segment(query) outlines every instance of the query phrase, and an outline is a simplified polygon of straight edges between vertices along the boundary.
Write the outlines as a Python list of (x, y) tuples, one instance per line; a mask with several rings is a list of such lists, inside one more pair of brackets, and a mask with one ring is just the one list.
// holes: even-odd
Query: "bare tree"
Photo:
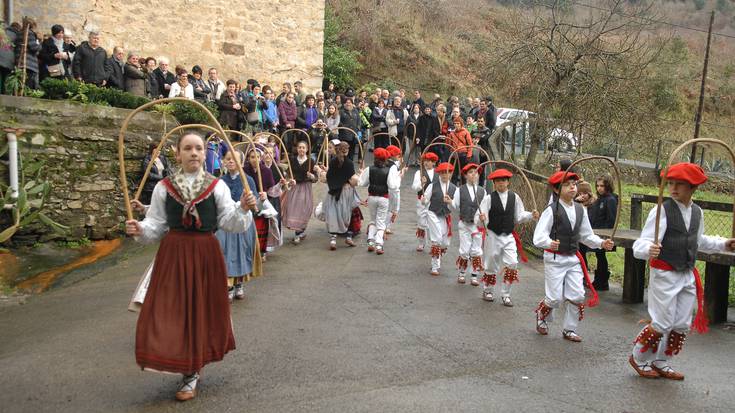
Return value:
[[(589, 142), (609, 142), (624, 143), (647, 138), (658, 125), (650, 116), (653, 109), (644, 92), (648, 68), (653, 63), (668, 40), (651, 34), (652, 16), (650, 7), (643, 4), (631, 5), (626, 0), (604, 0), (597, 6), (575, 11), (569, 8), (569, 1), (553, 0), (534, 4), (531, 9), (516, 9), (509, 12), (509, 19), (498, 25), (497, 48), (486, 55), (489, 60), (487, 78), (515, 103), (522, 104), (537, 113), (538, 124), (531, 139), (531, 145), (526, 161), (526, 168), (532, 169), (541, 142), (553, 128), (560, 127)], [(577, 142), (580, 151), (582, 142)]]

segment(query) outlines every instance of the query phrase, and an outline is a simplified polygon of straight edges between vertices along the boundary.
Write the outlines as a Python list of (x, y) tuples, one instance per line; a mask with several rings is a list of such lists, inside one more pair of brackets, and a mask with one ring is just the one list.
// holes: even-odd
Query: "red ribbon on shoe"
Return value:
[(512, 234), (515, 240), (515, 242), (520, 258), (523, 263), (528, 262), (528, 259), (523, 248), (521, 240), (519, 235), (516, 231), (512, 231)]
[[(695, 283), (697, 300), (697, 311), (692, 326), (694, 330), (701, 334), (708, 332), (709, 321), (704, 309), (704, 291), (700, 275), (697, 268), (695, 266), (692, 270), (695, 279)], [(650, 267), (666, 271), (676, 271), (668, 262), (658, 259), (651, 259), (649, 262)]]

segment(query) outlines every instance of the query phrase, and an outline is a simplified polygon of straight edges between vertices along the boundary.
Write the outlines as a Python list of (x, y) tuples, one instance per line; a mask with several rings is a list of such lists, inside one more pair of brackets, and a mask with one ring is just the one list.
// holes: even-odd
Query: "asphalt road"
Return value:
[(300, 246), (286, 245), (269, 258), (265, 275), (247, 284), (247, 300), (234, 303), (232, 312), (237, 348), (221, 362), (205, 367), (197, 399), (182, 404), (172, 399), (180, 377), (143, 372), (134, 363), (134, 333), (137, 314), (125, 310), (138, 278), (155, 253), (155, 245), (130, 255), (91, 278), (30, 298), (25, 304), (0, 308), (0, 412), (156, 412), (160, 411), (345, 412), (521, 411), (610, 412), (733, 411), (735, 404), (731, 374), (735, 367), (735, 332), (718, 326), (705, 336), (691, 335), (675, 365), (688, 375), (684, 382), (640, 379), (626, 363), (639, 320), (647, 317), (644, 305), (621, 305), (619, 287), (603, 294), (601, 306), (587, 310), (579, 331), (585, 342), (577, 344), (562, 340), (558, 322), (546, 338), (535, 334), (533, 310), (543, 295), (543, 278), (538, 260), (521, 268), (521, 282), (514, 290), (514, 308), (480, 300), (480, 288), (457, 284), (453, 269), (456, 246), (449, 252), (442, 277), (429, 276), (429, 256), (414, 252), (414, 195), (404, 187), (401, 217), (382, 257), (366, 253), (363, 236), (358, 247), (350, 249), (340, 242), (337, 252), (327, 251), (328, 240), (321, 222), (312, 222), (307, 239)]

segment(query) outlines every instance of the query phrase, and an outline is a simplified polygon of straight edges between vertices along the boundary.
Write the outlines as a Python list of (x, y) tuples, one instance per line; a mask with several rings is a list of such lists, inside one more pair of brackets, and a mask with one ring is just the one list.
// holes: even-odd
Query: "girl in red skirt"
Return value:
[(154, 242), (162, 238), (156, 257), (148, 290), (137, 324), (136, 335), (136, 360), (141, 369), (185, 375), (176, 395), (177, 399), (183, 401), (194, 398), (201, 368), (211, 362), (222, 360), (225, 354), (235, 348), (227, 292), (226, 267), (220, 245), (213, 233), (219, 228), (233, 232), (244, 232), (252, 223), (252, 210), (257, 202), (252, 194), (243, 195), (238, 203), (232, 201), (228, 186), (203, 170), (206, 146), (202, 136), (188, 132), (177, 142), (176, 158), (182, 169), (159, 182), (154, 188), (150, 207), (143, 221), (126, 220), (126, 232), (142, 242)]

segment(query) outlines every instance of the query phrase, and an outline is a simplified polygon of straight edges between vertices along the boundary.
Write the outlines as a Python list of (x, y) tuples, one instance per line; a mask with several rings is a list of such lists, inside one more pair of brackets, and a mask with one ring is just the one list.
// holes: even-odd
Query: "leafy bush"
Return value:
[(359, 52), (342, 46), (343, 42), (339, 37), (341, 30), (341, 23), (331, 10), (327, 9), (325, 17), (323, 64), (324, 77), (335, 84), (337, 88), (343, 89), (354, 84), (355, 76), (364, 66), (358, 61)]
[[(150, 101), (148, 98), (137, 96), (114, 88), (104, 88), (74, 80), (47, 78), (41, 82), (41, 87), (47, 99), (58, 100), (68, 100), (127, 109), (134, 109)], [(208, 116), (197, 107), (179, 102), (170, 104), (171, 110), (164, 110), (172, 114), (180, 124), (203, 123), (210, 123)], [(207, 108), (218, 118), (219, 112), (215, 103), (206, 103)], [(159, 108), (159, 113), (164, 111)]]

